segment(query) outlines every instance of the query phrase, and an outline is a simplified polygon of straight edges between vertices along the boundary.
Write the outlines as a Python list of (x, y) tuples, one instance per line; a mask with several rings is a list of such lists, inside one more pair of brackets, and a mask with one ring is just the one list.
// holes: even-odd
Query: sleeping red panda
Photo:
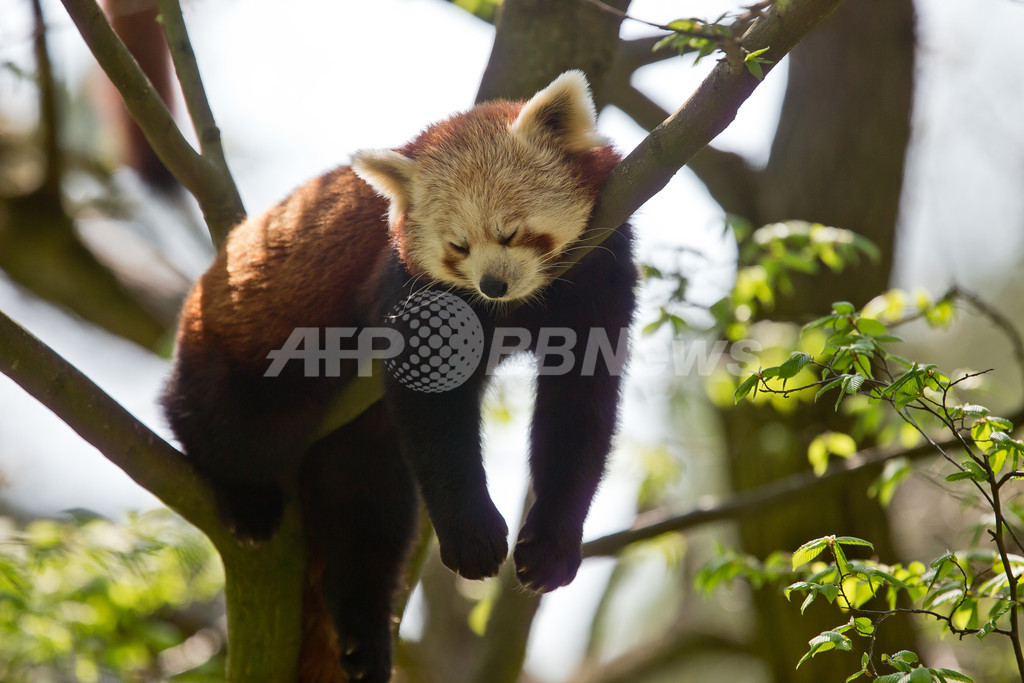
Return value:
[[(235, 227), (219, 255), (188, 296), (181, 317), (175, 366), (163, 397), (167, 417), (195, 467), (212, 482), (223, 517), (240, 539), (258, 542), (275, 533), (285, 497), (297, 488), (326, 607), (335, 626), (341, 667), (351, 681), (387, 682), (391, 671), (390, 604), (413, 533), (420, 490), (437, 534), (442, 562), (466, 579), (494, 576), (507, 555), (507, 526), (488, 495), (481, 453), (481, 401), (490, 367), (481, 363), (453, 388), (420, 390), (385, 372), (383, 399), (358, 418), (309, 446), (331, 399), (357, 372), (358, 363), (347, 359), (332, 373), (309, 372), (306, 363), (290, 363), (281, 373), (269, 372), (270, 360), (298, 328), (361, 330), (385, 326), (412, 295), (459, 295), (479, 321), (485, 358), (499, 329), (523, 330), (530, 351), (551, 327), (582, 340), (595, 329), (622, 354), (635, 303), (636, 272), (629, 224), (622, 225), (564, 274), (555, 278), (556, 268), (585, 233), (599, 190), (620, 157), (595, 132), (594, 106), (584, 74), (570, 70), (526, 102), (492, 101), (433, 125), (401, 149), (358, 151), (352, 162), (305, 184), (274, 208)], [(519, 534), (514, 556), (518, 579), (528, 589), (547, 592), (570, 582), (578, 571), (583, 524), (604, 469), (618, 415), (620, 368), (605, 356), (585, 358), (582, 342), (567, 351), (558, 372), (538, 372), (529, 457), (535, 501)]]

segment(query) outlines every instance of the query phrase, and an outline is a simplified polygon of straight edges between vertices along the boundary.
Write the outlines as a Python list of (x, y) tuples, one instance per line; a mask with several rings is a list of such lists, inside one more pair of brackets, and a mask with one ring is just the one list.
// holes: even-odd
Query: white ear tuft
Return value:
[(607, 145), (608, 141), (595, 132), (596, 120), (595, 108), (588, 83), (583, 71), (571, 70), (564, 73), (530, 99), (523, 107), (511, 129), (513, 134), (527, 142), (539, 139), (555, 140), (564, 150), (571, 152), (581, 152)]
[(383, 196), (390, 200), (392, 217), (405, 212), (410, 204), (412, 182), (416, 169), (415, 161), (393, 150), (387, 149), (358, 150), (353, 156), (352, 167), (356, 174)]

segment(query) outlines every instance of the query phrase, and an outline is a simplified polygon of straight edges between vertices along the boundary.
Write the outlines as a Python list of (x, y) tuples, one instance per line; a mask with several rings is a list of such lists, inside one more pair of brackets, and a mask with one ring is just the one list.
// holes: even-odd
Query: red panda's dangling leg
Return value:
[[(530, 466), (535, 501), (520, 532), (514, 553), (518, 579), (526, 587), (543, 593), (571, 583), (581, 563), (580, 547), (584, 522), (604, 471), (618, 419), (620, 386), (628, 349), (628, 334), (636, 301), (633, 288), (637, 275), (630, 253), (629, 227), (625, 226), (606, 240), (604, 248), (573, 268), (573, 280), (557, 283), (548, 290), (548, 310), (559, 311), (557, 318), (539, 314), (538, 329), (557, 326), (573, 331), (576, 341), (568, 356), (568, 370), (547, 372), (540, 357), (530, 441)], [(583, 288), (580, 283), (600, 283)]]
[(407, 550), (415, 532), (418, 497), (411, 470), (402, 457), (383, 408), (378, 404), (353, 422), (315, 444), (306, 458), (301, 495), (312, 548), (323, 563), (322, 594), (337, 633), (341, 667), (351, 680), (363, 683), (387, 683), (391, 673), (391, 633), (392, 599), (399, 582)]
[(484, 377), (482, 370), (460, 387), (438, 393), (425, 393), (406, 388), (392, 379), (386, 387), (385, 400), (396, 424), (401, 426), (399, 434), (403, 453), (413, 469), (437, 535), (442, 563), (463, 577), (474, 580), (496, 575), (507, 554), (507, 525), (489, 495), (482, 459), (480, 403)]

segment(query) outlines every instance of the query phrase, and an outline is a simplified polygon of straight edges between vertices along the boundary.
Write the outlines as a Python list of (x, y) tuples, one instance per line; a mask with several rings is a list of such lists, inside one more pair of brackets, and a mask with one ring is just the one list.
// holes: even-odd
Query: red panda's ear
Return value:
[(353, 155), (352, 167), (356, 174), (383, 196), (390, 200), (392, 216), (406, 212), (410, 203), (413, 179), (416, 169), (415, 161), (393, 150), (385, 149), (360, 150)]
[(513, 134), (528, 143), (538, 139), (554, 140), (565, 150), (571, 152), (581, 152), (607, 145), (608, 141), (595, 132), (596, 120), (595, 108), (587, 80), (582, 71), (572, 70), (564, 73), (544, 89), (535, 94), (523, 107), (511, 128)]

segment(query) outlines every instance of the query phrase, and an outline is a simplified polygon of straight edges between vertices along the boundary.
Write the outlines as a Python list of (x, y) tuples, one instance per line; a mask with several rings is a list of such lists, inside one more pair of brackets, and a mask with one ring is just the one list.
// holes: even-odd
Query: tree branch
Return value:
[[(220, 130), (216, 123), (206, 94), (178, 0), (157, 0), (163, 27), (179, 84), (198, 140), (202, 157), (215, 166), (227, 179), (231, 177), (223, 149)], [(223, 190), (231, 195), (226, 203), (230, 208), (229, 223), (218, 221), (218, 230), (225, 224), (228, 228), (219, 235), (213, 235), (218, 246), (226, 237), (227, 232), (245, 213), (237, 188), (232, 180), (226, 183)], [(224, 202), (224, 197), (218, 202)]]
[[(757, 173), (741, 155), (721, 150), (708, 145), (692, 156), (686, 165), (704, 185), (714, 200), (728, 213), (734, 214), (756, 221), (757, 185)], [(651, 130), (669, 117), (669, 113), (637, 88), (629, 84), (628, 75), (615, 72), (614, 77), (620, 80), (609, 89), (612, 94), (609, 103), (619, 108), (644, 129)]]
[[(665, 187), (675, 173), (731, 123), (741, 105), (761, 82), (742, 67), (733, 67), (726, 61), (720, 61), (691, 97), (674, 113), (654, 129), (610, 174), (590, 222), (590, 234), (573, 253), (573, 258), (563, 264), (560, 274), (581, 258), (624, 222), (651, 197)], [(792, 0), (785, 3), (774, 4), (751, 26), (741, 41), (748, 53), (767, 48), (763, 56), (771, 62), (764, 65), (767, 73), (812, 29), (832, 12), (843, 0)]]
[(0, 311), (0, 370), (60, 418), (84, 439), (138, 483), (207, 534), (214, 542), (223, 541), (226, 533), (219, 522), (209, 487), (197, 474), (182, 454), (144, 425), (66, 360)]
[[(61, 0), (67, 11), (99, 64), (119, 91), (129, 112), (138, 124), (156, 153), (174, 175), (197, 199), (215, 242), (219, 245), (228, 232), (245, 214), (233, 181), (224, 166), (197, 153), (182, 135), (170, 112), (121, 40), (116, 35), (95, 0)], [(186, 92), (191, 91), (190, 111), (196, 100), (195, 91), (196, 82), (192, 81)], [(182, 56), (179, 49), (176, 67)], [(180, 32), (185, 32), (181, 23)]]
[[(904, 450), (890, 451), (879, 449), (869, 449), (837, 461), (822, 476), (806, 471), (775, 480), (763, 486), (736, 494), (725, 500), (705, 503), (686, 513), (665, 517), (663, 510), (639, 516), (634, 528), (613, 533), (584, 543), (582, 547), (584, 557), (613, 556), (630, 544), (651, 539), (664, 534), (678, 532), (712, 522), (737, 519), (750, 514), (763, 513), (766, 508), (783, 504), (810, 494), (820, 488), (836, 484), (856, 475), (879, 468), (889, 461), (898, 458), (914, 460), (939, 454), (936, 448), (955, 448), (962, 445), (958, 438), (951, 438), (942, 442), (930, 443)], [(1007, 418), (1016, 425), (1024, 421), (1024, 409)]]
[(569, 683), (629, 683), (640, 680), (657, 679), (660, 674), (676, 671), (681, 665), (698, 657), (706, 657), (710, 654), (719, 657), (753, 654), (749, 645), (729, 636), (712, 633), (695, 632), (692, 624), (678, 624), (666, 634), (651, 642), (642, 644), (609, 661), (585, 661), (572, 677)]
[(296, 671), (302, 636), (302, 597), (305, 573), (305, 538), (297, 504), (287, 505), (280, 530), (268, 541), (256, 547), (244, 546), (219, 521), (212, 490), (181, 453), (155, 434), (54, 351), (0, 311), (0, 370), (69, 425), (72, 429), (133, 479), (206, 534), (215, 545), (226, 567), (226, 595), (231, 642), (247, 645), (229, 648), (228, 681), (293, 680)]

